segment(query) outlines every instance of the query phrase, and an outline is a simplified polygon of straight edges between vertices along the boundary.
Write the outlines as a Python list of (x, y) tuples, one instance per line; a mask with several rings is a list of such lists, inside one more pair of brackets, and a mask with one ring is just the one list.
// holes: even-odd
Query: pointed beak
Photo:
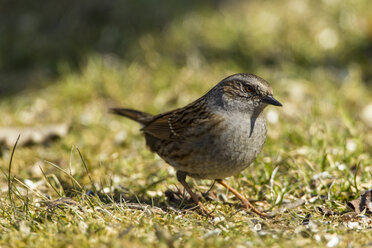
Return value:
[(262, 96), (262, 101), (268, 104), (270, 104), (276, 106), (284, 106), (272, 96), (264, 96), (263, 98)]

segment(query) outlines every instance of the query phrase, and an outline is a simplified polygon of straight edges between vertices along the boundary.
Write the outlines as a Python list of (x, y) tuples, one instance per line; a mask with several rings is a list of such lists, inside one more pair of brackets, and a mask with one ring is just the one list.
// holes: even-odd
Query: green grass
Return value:
[[(358, 197), (362, 191), (372, 189), (372, 131), (366, 111), (367, 105), (372, 103), (370, 61), (364, 56), (371, 38), (371, 14), (369, 0), (346, 3), (336, 1), (302, 2), (282, 0), (275, 2), (250, 1), (221, 4), (220, 9), (202, 8), (175, 19), (162, 31), (143, 33), (130, 49), (137, 57), (119, 58), (112, 54), (89, 54), (78, 72), (61, 63), (58, 78), (46, 79), (41, 89), (32, 89), (0, 100), (0, 126), (19, 126), (24, 127), (66, 122), (71, 125), (67, 136), (46, 143), (17, 147), (12, 157), (12, 147), (1, 146), (0, 161), (2, 173), (0, 180), (0, 246), (23, 247), (110, 246), (159, 247), (224, 247), (228, 246), (243, 247), (323, 247), (333, 240), (339, 240), (339, 246), (371, 246), (371, 216), (353, 214), (346, 203)], [(154, 114), (184, 105), (199, 97), (220, 80), (235, 72), (250, 72), (261, 76), (271, 83), (276, 98), (284, 104), (283, 108), (268, 107), (265, 112), (269, 120), (268, 138), (263, 151), (255, 162), (238, 176), (227, 179), (228, 183), (256, 201), (255, 205), (261, 208), (278, 212), (275, 218), (266, 220), (240, 209), (238, 200), (217, 184), (212, 190), (218, 199), (204, 201), (206, 206), (218, 218), (208, 219), (199, 215), (188, 201), (183, 202), (167, 200), (165, 193), (168, 189), (175, 190), (180, 187), (171, 168), (147, 149), (138, 125), (130, 120), (110, 115), (107, 111), (108, 107), (121, 106), (143, 110)], [(199, 194), (208, 190), (213, 181), (187, 179)], [(305, 203), (295, 208), (286, 209), (287, 204), (301, 200)]]

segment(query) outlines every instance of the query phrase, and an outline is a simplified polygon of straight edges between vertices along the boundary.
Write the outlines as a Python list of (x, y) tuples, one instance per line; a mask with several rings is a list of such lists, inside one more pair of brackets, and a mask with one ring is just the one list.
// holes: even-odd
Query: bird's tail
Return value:
[(135, 121), (144, 125), (145, 125), (150, 122), (153, 118), (153, 115), (135, 110), (123, 108), (110, 108), (110, 111), (111, 113), (119, 115), (124, 116)]

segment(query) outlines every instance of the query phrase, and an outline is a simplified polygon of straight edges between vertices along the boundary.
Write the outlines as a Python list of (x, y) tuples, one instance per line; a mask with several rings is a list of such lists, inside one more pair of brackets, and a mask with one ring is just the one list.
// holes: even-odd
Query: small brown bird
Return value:
[(143, 125), (141, 131), (145, 134), (146, 143), (152, 151), (156, 153), (177, 170), (177, 178), (193, 199), (199, 206), (204, 214), (208, 214), (206, 209), (186, 182), (186, 176), (202, 179), (212, 179), (224, 186), (244, 203), (246, 207), (251, 209), (256, 213), (264, 217), (269, 216), (257, 209), (242, 195), (225, 183), (223, 179), (237, 174), (249, 166), (256, 158), (261, 151), (265, 142), (267, 130), (263, 110), (268, 105), (283, 106), (273, 96), (273, 92), (270, 86), (264, 79), (252, 74), (235, 74), (224, 79), (203, 96), (185, 107), (154, 116), (150, 114), (130, 109), (120, 108), (113, 108), (110, 112), (127, 117)]

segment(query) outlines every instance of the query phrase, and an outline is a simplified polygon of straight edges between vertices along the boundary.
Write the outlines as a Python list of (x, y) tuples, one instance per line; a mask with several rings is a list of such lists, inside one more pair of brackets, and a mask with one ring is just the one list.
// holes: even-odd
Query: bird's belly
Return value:
[(238, 174), (252, 163), (256, 158), (262, 149), (266, 138), (266, 126), (264, 121), (257, 119), (254, 126), (252, 133), (250, 133), (251, 127), (251, 122), (246, 120), (239, 122), (233, 126), (227, 126), (231, 123), (224, 123), (217, 132), (213, 134), (209, 134), (202, 138), (198, 137), (185, 143), (173, 144), (176, 152), (178, 148), (178, 146), (183, 148), (176, 156), (167, 156), (163, 154), (158, 154), (162, 157), (172, 166), (181, 171), (187, 172), (189, 176), (197, 178), (214, 179), (221, 179)]

